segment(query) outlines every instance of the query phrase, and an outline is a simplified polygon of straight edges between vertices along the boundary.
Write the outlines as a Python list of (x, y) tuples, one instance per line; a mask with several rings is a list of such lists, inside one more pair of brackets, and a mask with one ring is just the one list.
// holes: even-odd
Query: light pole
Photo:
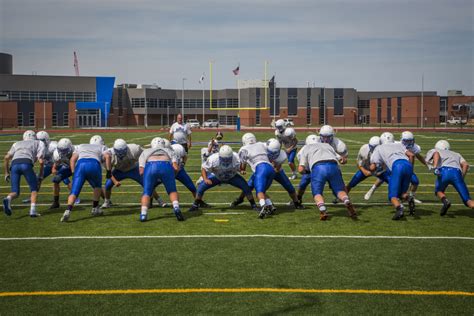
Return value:
[(184, 81), (188, 79), (184, 78), (182, 78), (182, 113), (181, 113), (184, 120)]
[(45, 131), (46, 127), (46, 113), (45, 104), (45, 100), (43, 100), (43, 128)]
[(144, 97), (145, 103), (145, 111), (144, 122), (145, 128), (148, 128), (148, 108), (147, 103), (146, 92), (146, 88), (145, 90), (145, 99)]

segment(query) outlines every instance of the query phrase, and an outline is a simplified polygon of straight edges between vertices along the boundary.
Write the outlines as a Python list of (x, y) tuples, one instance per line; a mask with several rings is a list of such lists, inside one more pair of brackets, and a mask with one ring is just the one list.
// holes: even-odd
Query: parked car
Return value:
[(219, 127), (219, 124), (218, 120), (214, 119), (210, 119), (206, 120), (203, 124), (203, 127)]
[(188, 119), (187, 122), (191, 128), (200, 128), (200, 122), (196, 119)]
[(467, 123), (467, 120), (462, 118), (463, 117), (451, 117), (448, 121), (447, 119), (447, 123), (451, 125), (463, 125)]

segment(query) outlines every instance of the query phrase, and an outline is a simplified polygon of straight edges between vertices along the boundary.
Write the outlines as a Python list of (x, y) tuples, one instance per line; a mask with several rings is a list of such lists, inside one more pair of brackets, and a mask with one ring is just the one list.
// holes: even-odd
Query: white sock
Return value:
[(179, 202), (176, 200), (172, 202), (173, 208), (175, 209), (179, 209)]
[(320, 212), (326, 212), (326, 210), (327, 210), (325, 205), (324, 202), (320, 202), (322, 203), (318, 203), (317, 206)]
[(110, 201), (110, 199), (105, 198), (104, 201), (105, 203), (109, 203)]
[(272, 205), (272, 201), (271, 200), (267, 198), (266, 200), (265, 198), (265, 205)]
[(346, 205), (346, 207), (349, 203), (350, 205), (350, 201), (348, 196), (344, 196), (346, 197), (343, 197), (342, 202), (343, 200), (344, 205)]
[(260, 206), (262, 207), (266, 205), (266, 203), (265, 199), (260, 199), (259, 202)]
[(12, 197), (10, 196), (5, 197), (7, 198), (7, 200), (11, 201), (12, 199)]
[(369, 191), (375, 191), (377, 187), (376, 185), (372, 185), (372, 186)]
[(141, 209), (141, 213), (142, 215), (146, 215), (147, 213), (148, 207), (146, 206), (142, 206)]
[(31, 213), (36, 213), (36, 204), (35, 203), (31, 203), (30, 212)]

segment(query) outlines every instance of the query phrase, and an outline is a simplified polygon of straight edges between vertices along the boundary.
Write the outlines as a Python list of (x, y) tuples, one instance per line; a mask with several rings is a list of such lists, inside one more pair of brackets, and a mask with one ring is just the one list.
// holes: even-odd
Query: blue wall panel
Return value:
[(96, 77), (96, 102), (76, 102), (76, 109), (80, 110), (91, 109), (100, 109), (101, 117), (101, 126), (105, 126), (106, 116), (110, 112), (110, 108), (112, 99), (115, 77)]

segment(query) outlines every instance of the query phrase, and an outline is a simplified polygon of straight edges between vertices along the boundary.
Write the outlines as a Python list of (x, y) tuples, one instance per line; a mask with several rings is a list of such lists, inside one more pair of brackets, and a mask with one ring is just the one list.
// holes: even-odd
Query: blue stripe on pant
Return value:
[(33, 169), (33, 164), (29, 163), (14, 163), (13, 161), (11, 168), (10, 174), (11, 180), (11, 191), (19, 195), (20, 193), (20, 187), (21, 175), (24, 176), (30, 188), (30, 192), (34, 192), (38, 190), (38, 180), (36, 175)]
[(456, 190), (459, 194), (464, 204), (471, 199), (468, 189), (463, 178), (461, 170), (456, 168), (446, 167), (440, 167), (440, 174), (437, 178), (435, 184), (435, 193), (440, 192), (444, 193), (448, 185), (451, 184)]
[(175, 192), (177, 192), (176, 186), (175, 173), (170, 161), (152, 161), (146, 163), (143, 178), (143, 195), (153, 196), (152, 195), (155, 188), (159, 183), (163, 183), (168, 194)]
[[(138, 183), (143, 187), (143, 178), (140, 174), (139, 172), (139, 168), (138, 166), (126, 172), (125, 172), (115, 169), (112, 172), (112, 176), (119, 181), (121, 181), (125, 179), (131, 179)], [(111, 189), (114, 185), (113, 181), (111, 179), (107, 179), (107, 180), (105, 184), (105, 189), (107, 190), (111, 190)]]
[(311, 172), (311, 188), (313, 196), (318, 195), (322, 195), (324, 190), (325, 183), (328, 182), (331, 189), (336, 197), (338, 192), (345, 191), (345, 187), (339, 167), (337, 162), (321, 162), (313, 165)]
[(88, 182), (94, 189), (102, 187), (102, 169), (100, 164), (98, 160), (91, 158), (84, 158), (79, 160), (78, 160), (73, 177), (73, 182), (71, 192), (72, 195), (78, 197), (82, 189), (84, 183), (87, 179)]
[(261, 163), (256, 166), (254, 181), (254, 183), (255, 189), (257, 194), (261, 193), (265, 193), (266, 191), (270, 186), (275, 175), (275, 172), (273, 166), (267, 163)]
[(234, 175), (234, 177), (233, 177), (227, 181), (220, 181), (214, 174), (210, 174), (207, 178), (213, 182), (210, 186), (203, 181), (200, 183), (197, 189), (197, 195), (201, 197), (203, 196), (206, 191), (215, 186), (222, 184), (229, 184), (233, 186), (238, 188), (243, 191), (245, 195), (249, 195), (251, 194), (251, 190), (244, 178), (238, 174)]
[(393, 198), (401, 198), (402, 195), (407, 192), (409, 187), (413, 172), (413, 166), (408, 160), (400, 159), (393, 163), (391, 172), (390, 179), (388, 186), (388, 199), (390, 200)]

